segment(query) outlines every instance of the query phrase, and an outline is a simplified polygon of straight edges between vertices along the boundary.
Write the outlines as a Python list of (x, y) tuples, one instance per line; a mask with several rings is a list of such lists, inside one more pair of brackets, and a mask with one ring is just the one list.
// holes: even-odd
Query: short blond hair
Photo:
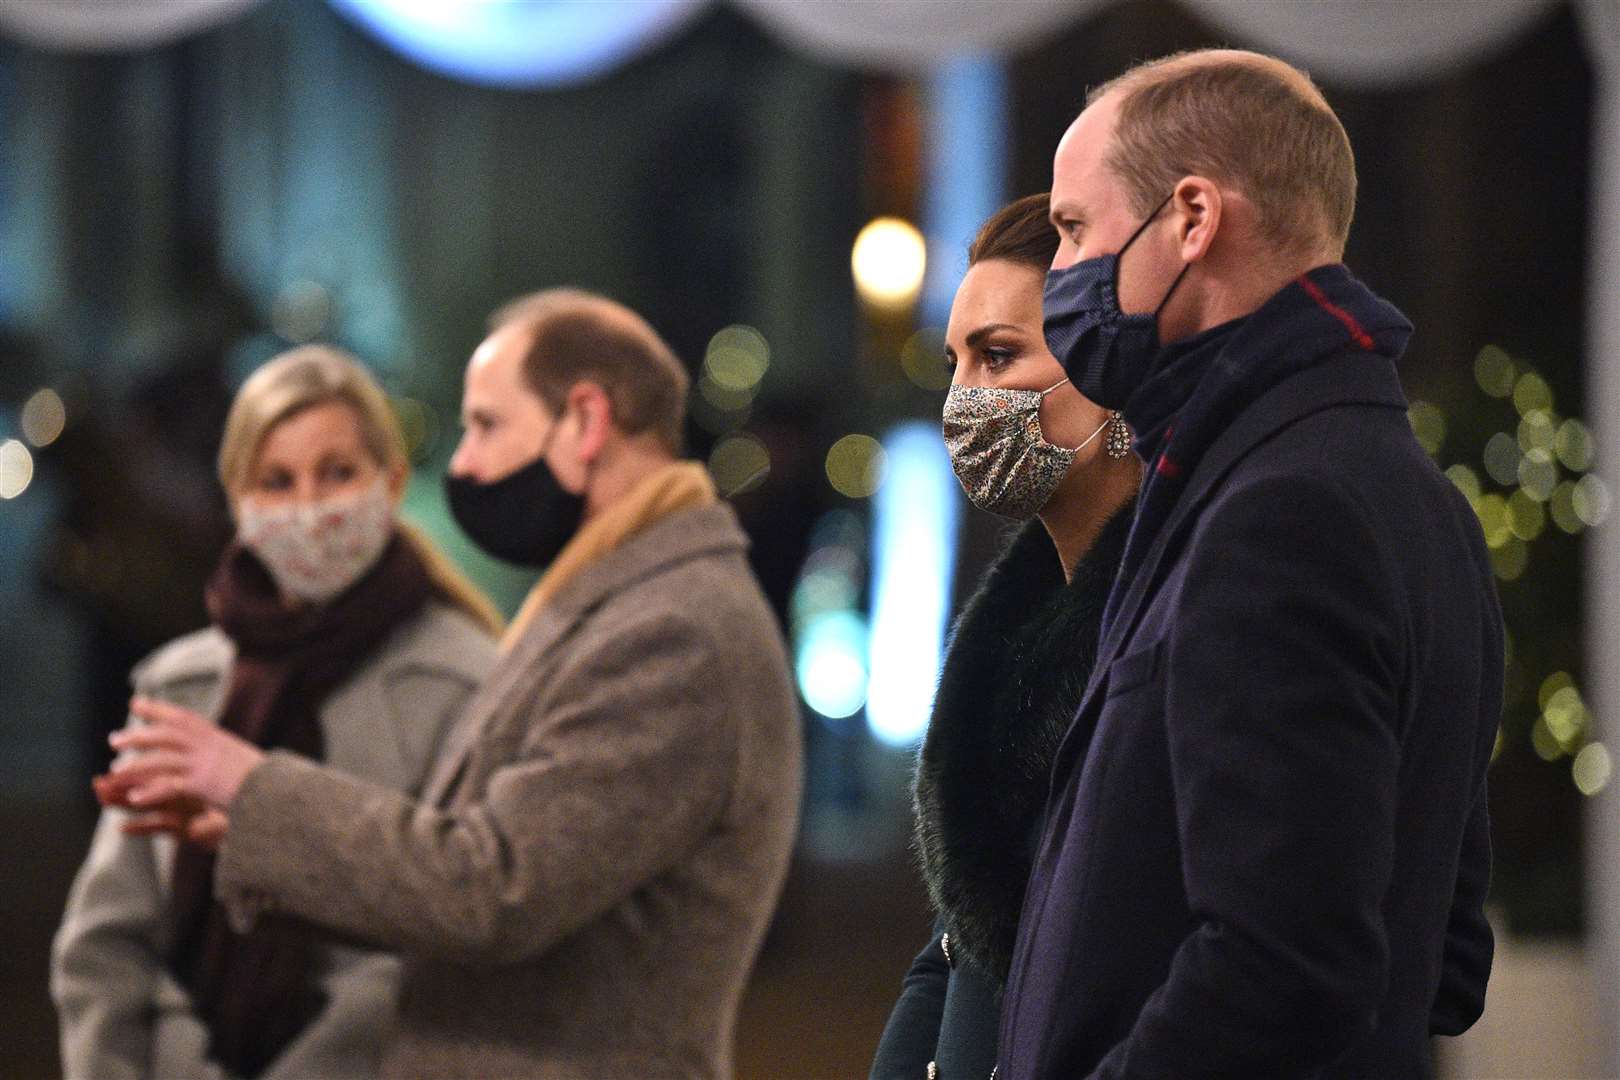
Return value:
[[(219, 479), (231, 501), (247, 486), (255, 458), (266, 437), (276, 426), (304, 410), (329, 403), (344, 404), (353, 412), (364, 447), (382, 469), (409, 474), (408, 454), (401, 424), (386, 394), (356, 358), (335, 346), (305, 345), (281, 354), (254, 371), (238, 392), (228, 413), (217, 462)], [(422, 560), (435, 591), (446, 601), (463, 611), (492, 636), (499, 636), (505, 623), (493, 605), (449, 560), (425, 534), (405, 521), (396, 522), (397, 530)]]
[(1116, 90), (1122, 95), (1108, 165), (1127, 185), (1133, 209), (1145, 217), (1167, 197), (1182, 177), (1200, 174), (1239, 190), (1257, 207), (1261, 239), (1276, 250), (1294, 253), (1324, 251), (1341, 258), (1354, 214), (1357, 182), (1353, 153), (1342, 124), (1307, 74), (1270, 56), (1232, 50), (1202, 50), (1180, 53), (1139, 65), (1088, 94), (1087, 105)]
[(576, 288), (555, 288), (524, 295), (499, 308), (490, 318), (491, 330), (519, 323), (525, 327), (529, 338), (522, 364), (525, 381), (554, 412), (563, 409), (570, 389), (581, 381), (598, 383), (611, 401), (615, 425), (629, 435), (652, 433), (671, 454), (681, 454), (690, 377), (673, 350), (638, 313), (606, 297)]

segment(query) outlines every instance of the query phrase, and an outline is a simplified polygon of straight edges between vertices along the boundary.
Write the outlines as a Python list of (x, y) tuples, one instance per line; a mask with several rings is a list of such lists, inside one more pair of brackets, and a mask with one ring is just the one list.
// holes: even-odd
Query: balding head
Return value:
[(1178, 54), (1139, 65), (1089, 94), (1088, 109), (1103, 101), (1116, 113), (1108, 165), (1123, 181), (1136, 212), (1150, 213), (1184, 176), (1202, 175), (1242, 193), (1256, 208), (1260, 240), (1276, 250), (1295, 255), (1319, 254), (1329, 262), (1341, 259), (1354, 211), (1356, 180), (1353, 156), (1345, 131), (1320, 91), (1305, 73), (1273, 57), (1241, 50), (1213, 49)]
[(689, 376), (671, 349), (644, 319), (623, 304), (582, 289), (557, 288), (526, 295), (503, 306), (490, 318), (490, 342), (504, 341), (521, 355), (523, 379), (553, 411), (561, 411), (571, 388), (582, 381), (599, 385), (612, 403), (614, 425), (628, 435), (652, 434), (673, 455), (681, 451)]

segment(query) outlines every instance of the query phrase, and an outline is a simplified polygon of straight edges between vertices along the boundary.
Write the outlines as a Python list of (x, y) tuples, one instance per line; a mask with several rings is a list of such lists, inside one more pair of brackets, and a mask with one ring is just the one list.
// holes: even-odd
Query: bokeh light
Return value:
[(54, 389), (47, 387), (37, 391), (29, 397), (23, 407), (20, 417), (20, 428), (25, 439), (36, 447), (47, 447), (62, 434), (66, 424), (66, 409), (61, 397)]
[(770, 454), (763, 442), (749, 434), (735, 434), (720, 440), (710, 454), (708, 465), (717, 487), (723, 496), (730, 497), (757, 488), (770, 472)]
[(1474, 372), (1477, 383), (1484, 392), (1493, 397), (1506, 398), (1512, 393), (1517, 373), (1514, 362), (1505, 350), (1495, 345), (1485, 345), (1476, 356)]
[(1565, 750), (1547, 726), (1544, 717), (1538, 715), (1532, 724), (1530, 734), (1532, 748), (1538, 757), (1547, 762), (1553, 762), (1564, 756)]
[(1564, 421), (1557, 430), (1554, 442), (1554, 449), (1560, 462), (1572, 472), (1584, 472), (1592, 467), (1596, 448), (1595, 440), (1588, 429), (1581, 421), (1572, 418)]
[(1572, 763), (1572, 777), (1576, 786), (1582, 794), (1589, 797), (1597, 795), (1607, 786), (1612, 774), (1612, 761), (1609, 752), (1601, 743), (1591, 743), (1581, 749)]
[(1517, 471), (1517, 480), (1526, 494), (1537, 501), (1546, 501), (1555, 489), (1558, 481), (1558, 470), (1548, 449), (1537, 447), (1532, 449), (1519, 460)]
[(422, 464), (431, 457), (442, 432), (442, 424), (436, 411), (420, 400), (409, 397), (393, 397), (392, 404), (404, 435), (408, 456), (414, 464)]
[(867, 630), (863, 620), (852, 611), (832, 611), (812, 618), (801, 635), (796, 664), (796, 675), (801, 694), (808, 705), (818, 713), (829, 719), (843, 719), (859, 711), (866, 702), (868, 675), (866, 664)]
[(1557, 429), (1554, 418), (1551, 413), (1545, 410), (1533, 410), (1522, 418), (1517, 429), (1517, 440), (1521, 450), (1528, 453), (1538, 448), (1550, 452), (1554, 449)]
[(1572, 684), (1560, 688), (1550, 694), (1543, 708), (1542, 719), (1550, 733), (1566, 751), (1574, 749), (1583, 741), (1589, 726), (1589, 714), (1577, 689)]
[(1472, 503), (1480, 497), (1482, 490), (1480, 479), (1473, 469), (1466, 465), (1458, 463), (1452, 465), (1445, 469), (1445, 474), (1465, 497)]
[(1505, 541), (1491, 550), (1490, 557), (1493, 571), (1500, 581), (1509, 582), (1518, 580), (1528, 567), (1529, 557), (1528, 545), (1522, 540), (1510, 533)]
[(882, 484), (885, 461), (885, 455), (881, 444), (874, 438), (861, 434), (851, 434), (839, 439), (828, 452), (825, 465), (827, 477), (831, 485), (838, 493), (850, 498), (865, 498), (874, 494)]
[(13, 438), (0, 443), (0, 499), (12, 499), (22, 494), (29, 486), (33, 478), (34, 468), (32, 455), (23, 443)]
[(744, 325), (733, 325), (720, 330), (711, 339), (706, 350), (703, 365), (703, 375), (721, 390), (736, 393), (751, 393), (757, 389), (769, 365), (770, 353), (768, 342), (758, 330)]
[(1512, 493), (1507, 500), (1509, 527), (1514, 536), (1523, 541), (1529, 542), (1537, 539), (1545, 528), (1546, 514), (1541, 502), (1522, 489)]
[(1488, 474), (1496, 483), (1507, 486), (1518, 482), (1518, 467), (1522, 454), (1515, 438), (1503, 432), (1497, 432), (1488, 440), (1483, 453), (1483, 463)]
[(1548, 501), (1549, 514), (1559, 529), (1568, 534), (1577, 534), (1585, 529), (1585, 524), (1575, 512), (1573, 499), (1574, 483), (1565, 479), (1557, 485)]
[(945, 363), (944, 351), (945, 332), (941, 327), (925, 327), (912, 334), (901, 350), (901, 362), (904, 373), (916, 385), (925, 390), (940, 391), (949, 388), (953, 375)]
[(1426, 452), (1433, 456), (1439, 453), (1444, 443), (1447, 428), (1445, 416), (1439, 408), (1425, 401), (1417, 400), (1412, 402), (1408, 412), (1408, 417), (1415, 436)]
[(893, 217), (880, 217), (867, 224), (858, 234), (852, 250), (851, 265), (857, 292), (866, 303), (879, 308), (905, 308), (913, 304), (919, 294), (926, 272), (926, 243), (920, 231), (908, 221)]
[(1507, 510), (1506, 500), (1500, 495), (1493, 493), (1481, 496), (1474, 505), (1487, 543), (1492, 549), (1500, 547), (1506, 543), (1512, 535)]
[(1534, 372), (1526, 372), (1517, 379), (1513, 388), (1513, 402), (1516, 409), (1522, 417), (1536, 411), (1550, 411), (1553, 406), (1553, 397), (1549, 386), (1541, 376)]
[(1593, 527), (1602, 523), (1608, 515), (1611, 505), (1611, 498), (1606, 486), (1596, 475), (1588, 474), (1575, 483), (1572, 493), (1572, 507), (1577, 517), (1588, 527)]
[(334, 305), (330, 292), (318, 282), (301, 280), (290, 284), (280, 291), (273, 301), (271, 316), (271, 327), (281, 338), (293, 343), (305, 343), (320, 337), (328, 331), (333, 319)]

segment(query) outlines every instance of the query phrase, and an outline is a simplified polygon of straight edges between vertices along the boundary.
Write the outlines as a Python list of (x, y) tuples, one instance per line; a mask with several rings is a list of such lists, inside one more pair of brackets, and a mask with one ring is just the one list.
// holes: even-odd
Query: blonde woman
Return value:
[[(237, 528), (206, 591), (212, 625), (162, 647), (133, 671), (135, 691), (200, 712), (259, 746), (285, 748), (407, 792), (418, 788), (449, 724), (493, 663), (499, 620), (491, 606), (426, 540), (396, 517), (408, 470), (401, 430), (381, 390), (355, 361), (332, 347), (310, 346), (279, 356), (249, 377), (229, 412), (218, 465)], [(71, 892), (53, 952), (52, 991), (60, 1016), (63, 1069), (68, 1078), (369, 1076), (393, 1015), (397, 965), (392, 957), (343, 947), (302, 922), (271, 917), (238, 934), (212, 896), (213, 850), (226, 823), (216, 812), (178, 803), (132, 816), (115, 779), (97, 783), (106, 810)]]

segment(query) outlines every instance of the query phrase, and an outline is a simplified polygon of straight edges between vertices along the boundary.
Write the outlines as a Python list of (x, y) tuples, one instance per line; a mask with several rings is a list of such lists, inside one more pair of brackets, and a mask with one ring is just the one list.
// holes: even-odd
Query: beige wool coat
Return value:
[[(207, 1033), (186, 991), (165, 966), (170, 944), (166, 913), (176, 843), (169, 837), (126, 837), (119, 828), (127, 813), (109, 808), (101, 817), (88, 857), (76, 877), (54, 945), (50, 987), (59, 1013), (63, 1074), (71, 1080), (221, 1080), (225, 1074), (206, 1056)], [(461, 613), (434, 601), (395, 631), (359, 669), (327, 698), (318, 712), (328, 764), (385, 788), (417, 792), (461, 708), (495, 662), (495, 642)], [(329, 1001), (321, 1013), (262, 1075), (267, 1080), (375, 1076), (380, 1045), (393, 1025), (399, 963), (387, 954), (334, 944), (326, 950), (322, 983)], [(137, 691), (216, 718), (235, 651), (229, 639), (212, 627), (173, 641), (137, 666), (131, 677)]]
[(713, 504), (677, 512), (631, 537), (564, 585), (532, 621), (462, 716), (421, 800), (277, 753), (254, 771), (228, 810), (232, 822), (216, 872), (216, 893), (244, 921), (267, 909), (291, 912), (403, 955), (400, 1024), (384, 1054), (383, 1075), (421, 1078), (719, 1078), (731, 1075), (734, 1027), (742, 991), (780, 890), (793, 841), (800, 790), (800, 721), (779, 629), (745, 561), (746, 542), (729, 507)]

